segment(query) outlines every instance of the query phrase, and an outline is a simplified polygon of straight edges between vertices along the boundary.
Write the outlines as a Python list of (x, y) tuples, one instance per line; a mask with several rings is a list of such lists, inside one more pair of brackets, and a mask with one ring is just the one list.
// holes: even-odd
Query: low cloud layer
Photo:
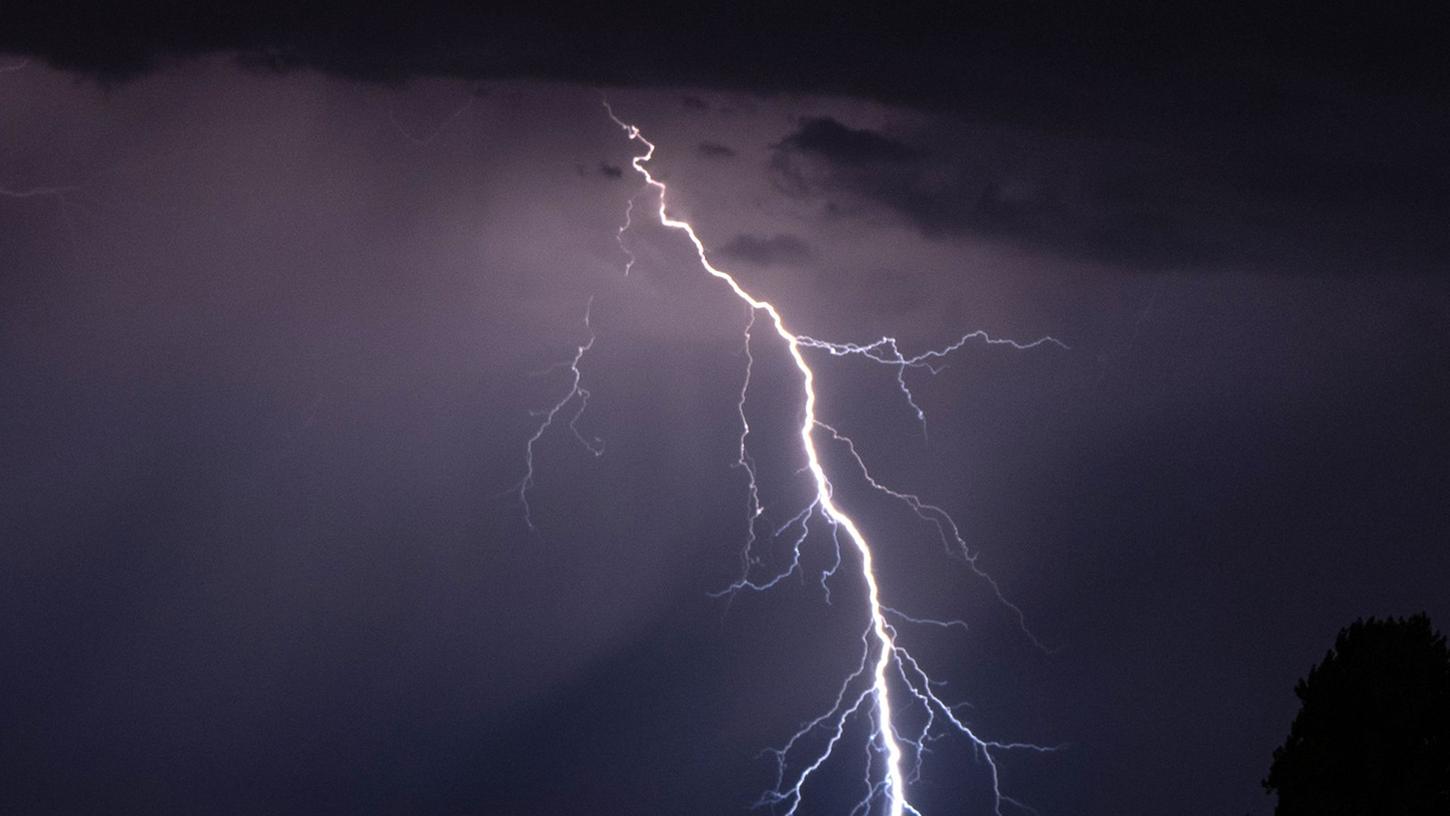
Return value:
[(759, 266), (766, 266), (778, 264), (799, 264), (808, 261), (812, 255), (809, 245), (797, 236), (786, 234), (762, 235), (740, 234), (716, 250), (715, 254), (730, 259), (742, 261)]
[(862, 167), (886, 164), (899, 164), (915, 162), (923, 158), (920, 152), (901, 142), (870, 130), (852, 128), (828, 117), (815, 117), (804, 120), (799, 129), (777, 145), (782, 150), (798, 152), (821, 157), (837, 166)]
[(716, 142), (706, 141), (699, 144), (696, 151), (702, 156), (708, 158), (732, 158), (737, 155), (736, 151), (730, 147)]
[[(1052, 158), (1046, 185), (1024, 179), (1013, 165), (974, 169), (944, 164), (891, 177), (863, 171), (825, 186), (878, 202), (933, 235), (988, 234), (1082, 258), (1169, 268), (1218, 263), (1274, 272), (1348, 274), (1441, 273), (1449, 266), (1450, 181), (1442, 154), (1450, 135), (1449, 80), (1442, 53), (1450, 18), (1437, 3), (1376, 8), (1305, 7), (1311, 16), (1281, 5), (1235, 11), (1143, 4), (1105, 10), (1072, 5), (978, 6), (948, 14), (814, 8), (710, 10), (665, 7), (644, 15), (618, 15), (612, 9), (545, 15), (435, 2), (360, 10), (264, 2), (214, 7), (200, 15), (166, 0), (82, 7), (27, 0), (0, 8), (0, 49), (115, 83), (203, 54), (231, 51), (255, 71), (312, 69), (363, 80), (393, 83), (437, 75), (481, 80), (526, 77), (612, 86), (660, 86), (798, 94), (837, 94), (874, 99), (1009, 133)], [(808, 119), (780, 148), (858, 170), (873, 161), (916, 166), (933, 162), (922, 143), (821, 118)], [(685, 94), (679, 104), (701, 116), (712, 112), (700, 95)], [(701, 146), (704, 157), (729, 155)]]
[(1450, 177), (1436, 167), (1413, 172), (1384, 160), (1344, 157), (1334, 160), (1311, 152), (1238, 156), (1232, 165), (1202, 155), (1111, 137), (1093, 138), (969, 127), (941, 119), (918, 132), (897, 136), (849, 126), (828, 118), (812, 118), (777, 144), (771, 164), (778, 188), (799, 198), (825, 200), (828, 212), (852, 214), (864, 207), (886, 210), (933, 238), (970, 237), (998, 239), (1078, 259), (1152, 270), (1223, 267), (1282, 274), (1359, 275), (1442, 273), (1450, 266), (1450, 239), (1441, 227), (1450, 213)]

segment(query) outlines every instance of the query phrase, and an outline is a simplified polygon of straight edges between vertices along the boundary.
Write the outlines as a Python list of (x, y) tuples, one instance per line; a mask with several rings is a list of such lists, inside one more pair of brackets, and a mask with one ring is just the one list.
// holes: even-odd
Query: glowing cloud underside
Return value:
[[(937, 530), (944, 544), (982, 577), (1027, 633), (1020, 609), (1006, 600), (995, 582), (978, 567), (956, 524), (945, 511), (911, 494), (896, 491), (873, 479), (851, 439), (817, 419), (815, 377), (804, 351), (823, 351), (832, 356), (856, 356), (897, 369), (897, 384), (921, 423), (925, 418), (903, 378), (908, 367), (937, 371), (937, 361), (972, 341), (1023, 349), (1044, 345), (1066, 346), (1049, 336), (1024, 344), (973, 331), (941, 349), (906, 357), (892, 337), (865, 344), (828, 342), (792, 332), (776, 305), (752, 295), (731, 275), (711, 263), (703, 243), (690, 223), (670, 217), (667, 207), (667, 187), (646, 168), (657, 148), (636, 127), (618, 118), (606, 102), (608, 116), (645, 151), (632, 159), (632, 167), (657, 194), (659, 224), (684, 234), (693, 246), (701, 269), (726, 285), (751, 311), (744, 333), (747, 364), (738, 407), (742, 425), (738, 464), (749, 477), (749, 533), (742, 576), (723, 593), (768, 589), (802, 568), (801, 551), (810, 531), (810, 520), (818, 518), (830, 526), (837, 549), (836, 562), (819, 577), (823, 587), (841, 565), (841, 533), (857, 554), (870, 618), (862, 634), (861, 663), (842, 681), (831, 708), (796, 731), (782, 746), (770, 752), (776, 761), (775, 786), (761, 797), (759, 804), (792, 816), (804, 802), (808, 782), (829, 760), (847, 761), (837, 750), (853, 723), (864, 721), (869, 735), (863, 773), (864, 792), (851, 815), (883, 812), (891, 816), (921, 813), (910, 803), (908, 785), (919, 777), (928, 742), (949, 729), (967, 739), (990, 771), (994, 813), (1001, 814), (1004, 803), (1031, 810), (1000, 791), (996, 754), (1005, 750), (1051, 751), (1052, 747), (987, 740), (977, 735), (933, 689), (934, 684), (919, 662), (897, 642), (894, 621), (921, 625), (966, 628), (965, 622), (913, 617), (884, 602), (871, 546), (857, 522), (834, 501), (832, 483), (817, 449), (817, 435), (843, 447), (871, 487), (903, 503)], [(744, 402), (750, 385), (752, 332), (762, 312), (798, 370), (803, 410), (799, 434), (801, 456), (815, 489), (812, 501), (772, 535), (773, 540), (792, 530), (793, 559), (784, 573), (752, 579), (750, 549), (756, 542), (757, 521), (763, 513), (753, 462), (746, 447), (750, 429)], [(561, 368), (570, 372), (570, 390), (546, 412), (527, 445), (528, 468), (516, 491), (528, 517), (527, 493), (533, 482), (533, 446), (571, 404), (576, 404), (569, 425), (575, 436), (596, 456), (603, 452), (599, 441), (585, 439), (574, 425), (588, 399), (579, 365), (594, 341), (592, 335)], [(635, 262), (623, 240), (634, 219), (632, 198), (617, 237), (628, 259), (626, 275)], [(898, 723), (910, 720), (914, 724), (907, 732)]]

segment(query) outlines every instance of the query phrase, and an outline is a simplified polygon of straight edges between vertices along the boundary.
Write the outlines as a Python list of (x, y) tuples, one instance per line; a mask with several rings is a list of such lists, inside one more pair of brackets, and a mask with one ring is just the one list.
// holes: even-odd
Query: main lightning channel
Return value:
[[(830, 524), (836, 560), (821, 571), (820, 584), (830, 602), (829, 581), (842, 565), (842, 529), (858, 554), (870, 617), (861, 634), (861, 661), (840, 685), (831, 709), (801, 726), (782, 747), (769, 751), (776, 761), (776, 785), (759, 799), (758, 806), (784, 806), (783, 816), (794, 816), (804, 803), (804, 787), (833, 756), (851, 724), (861, 714), (869, 716), (863, 797), (849, 814), (871, 814), (880, 800), (886, 803), (886, 816), (922, 815), (908, 800), (907, 783), (918, 780), (936, 728), (954, 731), (967, 739), (989, 770), (994, 814), (1001, 816), (1004, 803), (1035, 814), (1029, 807), (1001, 791), (996, 751), (1054, 751), (1061, 747), (1001, 741), (980, 737), (956, 713), (963, 704), (950, 705), (934, 691), (935, 682), (900, 642), (891, 620), (919, 626), (968, 629), (964, 621), (915, 616), (883, 602), (871, 545), (856, 522), (833, 499), (833, 488), (814, 441), (818, 431), (846, 450), (869, 487), (907, 506), (917, 517), (935, 527), (948, 552), (957, 554), (1015, 616), (1023, 633), (1045, 652), (1050, 651), (1028, 630), (1020, 608), (1009, 601), (989, 574), (979, 568), (958, 527), (944, 509), (875, 480), (851, 439), (816, 416), (815, 376), (804, 355), (806, 348), (836, 357), (856, 356), (896, 369), (899, 388), (925, 430), (924, 416), (905, 380), (906, 369), (926, 368), (934, 374), (945, 364), (943, 358), (972, 341), (1024, 350), (1046, 344), (1067, 347), (1051, 336), (1024, 343), (973, 332), (940, 349), (908, 357), (891, 337), (864, 344), (831, 342), (791, 332), (776, 306), (751, 294), (733, 276), (710, 263), (703, 243), (689, 222), (669, 216), (666, 187), (645, 165), (653, 159), (656, 145), (644, 138), (638, 127), (618, 118), (605, 100), (604, 107), (612, 121), (646, 149), (630, 165), (658, 195), (657, 217), (663, 226), (686, 234), (703, 270), (726, 285), (749, 309), (744, 334), (745, 377), (737, 407), (742, 426), (737, 464), (748, 476), (749, 522), (742, 577), (717, 595), (770, 588), (803, 567), (801, 552), (817, 513)], [(746, 444), (751, 431), (745, 405), (754, 361), (750, 340), (762, 312), (784, 344), (800, 377), (803, 412), (799, 434), (806, 465), (797, 472), (809, 473), (815, 488), (814, 499), (773, 532), (776, 540), (792, 529), (794, 557), (788, 570), (759, 581), (750, 576), (757, 522), (764, 513), (753, 460)], [(584, 310), (588, 339), (576, 345), (572, 356), (545, 371), (567, 370), (569, 389), (548, 408), (535, 413), (541, 420), (526, 445), (526, 471), (513, 490), (522, 506), (526, 523), (534, 529), (527, 495), (533, 485), (535, 445), (554, 424), (566, 424), (579, 442), (596, 457), (603, 454), (603, 441), (586, 437), (577, 426), (591, 396), (583, 384), (581, 364), (595, 342), (590, 320), (592, 297)], [(631, 197), (615, 238), (628, 261), (624, 271), (627, 276), (637, 260), (623, 238), (633, 225), (637, 195)], [(919, 708), (924, 717), (908, 731), (898, 729), (895, 716), (899, 711), (904, 719)], [(823, 738), (824, 743), (812, 752), (805, 746)], [(892, 686), (905, 693), (893, 700)]]
[(814, 432), (818, 425), (815, 410), (817, 399), (814, 386), (815, 375), (802, 353), (803, 339), (788, 329), (780, 312), (773, 304), (752, 295), (732, 276), (710, 263), (703, 243), (689, 222), (669, 217), (666, 204), (667, 186), (653, 176), (644, 165), (653, 158), (656, 146), (643, 136), (638, 127), (620, 120), (606, 102), (605, 106), (611, 119), (633, 140), (645, 145), (645, 153), (632, 158), (631, 165), (659, 194), (658, 214), (661, 225), (684, 233), (693, 245), (700, 264), (709, 274), (725, 283), (754, 312), (765, 312), (775, 332), (785, 344), (793, 362), (800, 374), (804, 401), (803, 418), (799, 433), (809, 472), (814, 480), (817, 506), (832, 524), (845, 531), (860, 558), (870, 612), (870, 632), (877, 644), (871, 692), (876, 708), (877, 732), (885, 751), (885, 793), (889, 816), (918, 812), (908, 804), (902, 767), (903, 751), (893, 727), (892, 702), (888, 677), (897, 649), (876, 578), (872, 549), (855, 521), (833, 501), (831, 484), (822, 464), (814, 440)]

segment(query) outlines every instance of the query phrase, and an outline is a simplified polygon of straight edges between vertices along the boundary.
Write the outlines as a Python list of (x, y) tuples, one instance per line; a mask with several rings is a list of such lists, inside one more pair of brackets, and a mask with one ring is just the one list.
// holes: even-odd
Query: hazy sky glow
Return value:
[[(747, 497), (736, 461), (743, 307), (698, 267), (684, 238), (638, 216), (655, 205), (628, 166), (636, 150), (599, 106), (600, 90), (659, 147), (654, 168), (719, 265), (787, 313), (795, 332), (845, 342), (895, 335), (912, 354), (979, 329), (1024, 340), (1053, 334), (1071, 350), (965, 347), (939, 375), (907, 375), (928, 422), (924, 435), (889, 370), (815, 352), (821, 419), (851, 435), (880, 478), (945, 507), (1052, 655), (1036, 651), (986, 585), (943, 555), (929, 528), (853, 483), (838, 494), (874, 532), (884, 590), (919, 615), (968, 620), (972, 630), (902, 630), (970, 720), (992, 738), (1070, 745), (1063, 753), (1004, 758), (1002, 786), (1046, 815), (1270, 813), (1259, 783), (1295, 709), (1292, 685), (1354, 617), (1424, 611), (1449, 626), (1450, 377), (1444, 239), (1424, 227), (1444, 213), (1443, 170), (1411, 172), (1440, 120), (1400, 140), (1361, 184), (1381, 124), (1332, 137), (1305, 131), (1300, 166), (1262, 173), (1289, 140), (1241, 138), (1220, 164), (1203, 141), (1008, 116), (923, 95), (897, 102), (850, 82), (812, 88), (701, 77), (416, 78), (386, 82), (304, 67), (278, 72), (221, 53), (106, 83), (18, 54), (0, 57), (0, 406), (0, 651), (0, 812), (743, 814), (772, 778), (760, 754), (824, 709), (857, 658), (863, 609), (851, 576), (825, 602), (816, 580), (788, 580), (770, 593), (711, 598), (738, 576)], [(768, 515), (781, 524), (799, 508), (796, 384), (781, 349), (757, 344), (751, 422)], [(597, 459), (563, 431), (540, 439), (531, 534), (512, 495), (535, 416), (569, 385), (553, 366), (584, 340), (589, 299), (596, 342), (582, 366), (591, 401), (579, 427), (606, 445)], [(985, 777), (965, 746), (941, 744), (912, 799), (928, 815), (982, 812)], [(859, 799), (854, 770), (823, 775), (814, 814)], [(615, 236), (635, 195), (631, 275)], [(1361, 112), (1385, 103), (1363, 87), (1341, 110)]]

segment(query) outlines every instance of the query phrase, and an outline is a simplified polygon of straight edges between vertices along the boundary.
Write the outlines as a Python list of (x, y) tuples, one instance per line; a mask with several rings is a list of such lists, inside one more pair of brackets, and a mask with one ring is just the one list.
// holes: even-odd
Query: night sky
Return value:
[[(821, 8), (511, 13), (439, 2), (354, 14), (344, 6), (23, 3), (0, 5), (0, 807), (0, 814), (745, 814), (773, 780), (768, 750), (826, 708), (858, 657), (866, 612), (854, 559), (822, 588), (831, 536), (811, 537), (804, 570), (768, 592), (716, 596), (740, 576), (749, 500), (738, 458), (745, 308), (700, 268), (686, 239), (648, 219), (657, 201), (628, 164), (640, 149), (605, 114), (600, 95), (659, 146), (654, 167), (720, 267), (780, 307), (798, 333), (843, 342), (895, 336), (910, 355), (973, 332), (1066, 343), (1023, 350), (968, 342), (941, 371), (905, 375), (927, 421), (920, 425), (889, 368), (812, 351), (822, 419), (851, 436), (878, 479), (944, 507), (1028, 628), (910, 512), (867, 489), (838, 446), (828, 454), (840, 501), (871, 534), (888, 602), (918, 616), (963, 619), (970, 629), (902, 626), (900, 635), (985, 738), (1063, 746), (1055, 754), (1000, 753), (1002, 789), (1047, 816), (1266, 816), (1274, 806), (1259, 784), (1298, 707), (1292, 688), (1354, 618), (1423, 612), (1450, 627), (1450, 72), (1443, 9), (1115, 4), (1112, 11), (1014, 3), (846, 14)], [(782, 525), (809, 501), (795, 440), (800, 390), (782, 348), (757, 328), (748, 412), (768, 525)], [(910, 793), (927, 816), (990, 813), (989, 776), (964, 741), (941, 740)], [(579, 435), (604, 444), (599, 458), (557, 424), (536, 445), (531, 532), (516, 493), (538, 412), (569, 392), (567, 362), (590, 334)], [(860, 795), (863, 743), (810, 785), (803, 814), (845, 814)], [(632, 271), (617, 236), (633, 196)], [(779, 545), (760, 549), (765, 572), (789, 563)]]

